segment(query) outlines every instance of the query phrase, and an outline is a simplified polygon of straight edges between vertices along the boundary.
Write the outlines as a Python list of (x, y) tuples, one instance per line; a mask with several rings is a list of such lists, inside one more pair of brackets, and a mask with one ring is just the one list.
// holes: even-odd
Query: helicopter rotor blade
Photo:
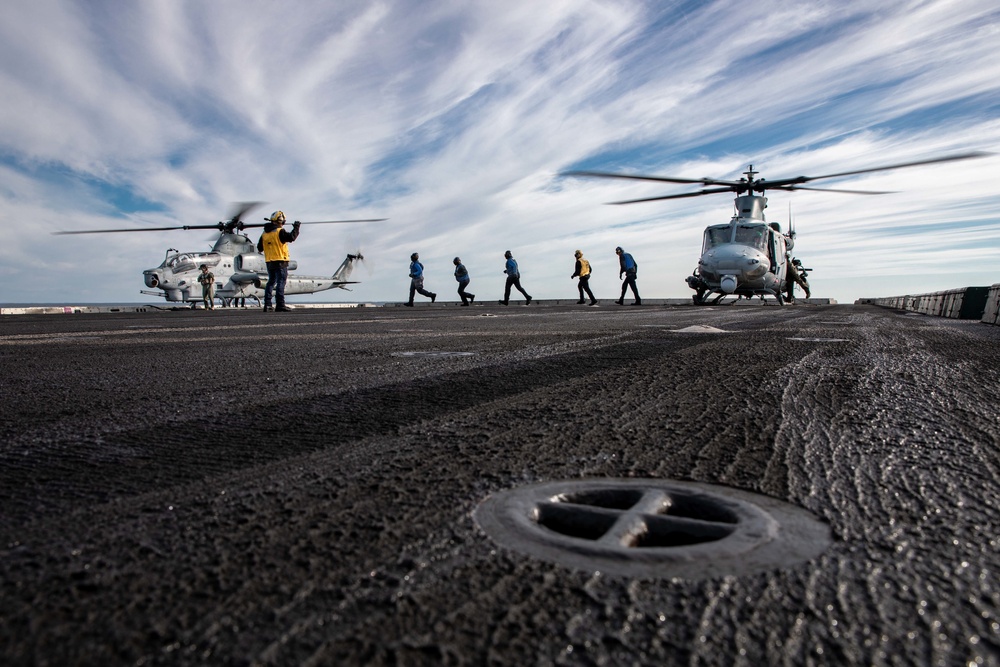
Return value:
[(687, 198), (727, 192), (732, 192), (731, 188), (727, 187), (723, 188), (708, 189), (695, 192), (636, 199), (611, 202), (607, 204), (616, 205), (630, 204), (664, 200)]
[(125, 229), (120, 228), (116, 229), (87, 230), (73, 231), (60, 231), (52, 232), (53, 235), (70, 235), (85, 234), (108, 233), (135, 232), (161, 231), (180, 230), (203, 229), (222, 229), (222, 223), (214, 223), (216, 224), (175, 226), (167, 227), (133, 228)]
[(336, 224), (353, 223), (372, 222), (376, 222), (388, 220), (387, 218), (383, 218), (379, 219), (364, 219), (342, 220), (311, 221), (294, 221), (300, 224)]
[(685, 184), (717, 185), (737, 187), (741, 184), (739, 181), (727, 181), (707, 178), (695, 179), (678, 178), (636, 174), (622, 174), (606, 172), (590, 171), (571, 171), (567, 172), (563, 172), (563, 176), (576, 176), (625, 179)]
[(823, 188), (790, 185), (785, 187), (772, 188), (785, 191), (794, 191), (803, 190), (828, 192), (864, 195), (874, 195), (893, 194), (899, 191), (878, 191), (854, 190)]
[(232, 210), (228, 223), (229, 222), (234, 224), (239, 222), (241, 218), (252, 210), (261, 206), (266, 202), (253, 201), (251, 202), (239, 202), (233, 205), (236, 207)]
[(833, 178), (909, 167), (979, 158), (993, 155), (992, 153), (983, 151), (972, 152), (942, 157), (857, 170), (809, 177), (805, 176), (769, 181), (770, 188), (788, 185), (796, 185), (817, 180)]

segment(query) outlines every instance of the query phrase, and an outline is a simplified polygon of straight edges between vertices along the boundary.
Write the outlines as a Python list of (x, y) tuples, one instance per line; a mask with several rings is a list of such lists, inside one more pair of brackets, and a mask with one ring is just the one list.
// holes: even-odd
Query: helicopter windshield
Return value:
[(741, 225), (737, 226), (735, 237), (735, 242), (738, 243), (751, 246), (766, 252), (767, 246), (766, 241), (768, 236), (766, 225), (758, 224), (760, 225)]
[(195, 269), (202, 264), (212, 267), (216, 266), (220, 260), (220, 256), (216, 253), (183, 253), (167, 258), (164, 262), (164, 266), (170, 269), (175, 273), (180, 273)]
[(731, 225), (720, 225), (718, 226), (710, 227), (705, 230), (703, 249), (703, 253), (708, 250), (722, 244), (730, 242), (731, 229)]

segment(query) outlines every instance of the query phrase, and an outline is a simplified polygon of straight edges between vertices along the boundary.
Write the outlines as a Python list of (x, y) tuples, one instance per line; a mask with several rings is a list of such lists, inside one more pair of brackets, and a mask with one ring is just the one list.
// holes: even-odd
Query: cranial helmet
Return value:
[(456, 265), (461, 263), (461, 261), (459, 257), (455, 257), (453, 261)]
[(615, 250), (616, 253), (620, 253), (624, 251), (623, 250), (620, 246), (618, 247), (616, 247)]
[(269, 219), (273, 223), (284, 223), (286, 220), (285, 214), (280, 210), (276, 210), (278, 211), (274, 211)]
[(411, 256), (411, 261), (416, 261), (418, 258), (418, 253), (412, 253)]
[(504, 255), (507, 259), (508, 258), (512, 257), (512, 254), (510, 250), (506, 250)]
[(574, 254), (575, 256), (575, 257), (579, 258), (582, 257), (582, 251), (580, 250), (576, 250)]

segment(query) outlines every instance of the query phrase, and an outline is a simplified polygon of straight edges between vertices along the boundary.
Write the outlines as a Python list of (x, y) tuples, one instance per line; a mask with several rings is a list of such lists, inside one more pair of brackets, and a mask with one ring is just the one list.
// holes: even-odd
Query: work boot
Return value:
[(434, 303), (436, 299), (436, 293), (432, 293), (430, 299), (431, 297), (431, 303)]
[(473, 294), (469, 294), (468, 296), (470, 304), (474, 302), (475, 298), (475, 295)]
[(500, 306), (501, 305), (507, 306), (508, 304), (508, 302), (504, 300), (499, 300), (498, 302)]
[(642, 305), (640, 300), (638, 300), (630, 304), (632, 306), (640, 306)]
[(271, 312), (273, 311), (273, 307), (269, 304), (265, 304), (263, 308), (263, 312)]
[(579, 305), (581, 305), (585, 303), (585, 300), (583, 299), (581, 299), (576, 302)]
[(624, 299), (620, 299), (615, 301), (615, 303), (619, 305), (624, 305), (623, 300)]
[(406, 302), (408, 303), (404, 303), (403, 305), (408, 307), (412, 307), (414, 306), (413, 302)]
[(531, 296), (527, 296), (526, 299), (526, 304), (524, 305), (530, 305), (532, 298)]
[(275, 308), (275, 312), (291, 312), (292, 310), (293, 309), (285, 305), (280, 305)]
[(598, 304), (598, 300), (594, 299), (592, 299), (589, 305), (591, 306), (595, 306)]

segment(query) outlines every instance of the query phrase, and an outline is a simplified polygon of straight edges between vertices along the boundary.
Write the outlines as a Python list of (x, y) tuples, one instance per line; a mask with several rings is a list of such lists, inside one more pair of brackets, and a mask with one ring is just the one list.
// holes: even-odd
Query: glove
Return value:
[(293, 224), (293, 228), (297, 228), (300, 226), (301, 222), (299, 221), (294, 221)]

